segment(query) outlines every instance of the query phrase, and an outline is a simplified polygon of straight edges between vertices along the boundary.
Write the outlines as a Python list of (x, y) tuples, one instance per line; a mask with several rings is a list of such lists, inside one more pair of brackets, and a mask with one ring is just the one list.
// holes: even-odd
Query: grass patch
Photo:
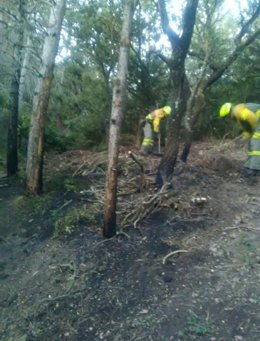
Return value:
[(257, 250), (258, 250), (256, 241), (251, 239), (253, 238), (248, 235), (243, 233), (238, 239), (236, 242), (236, 246), (237, 250), (239, 250), (238, 256), (241, 262), (247, 265), (253, 266), (257, 261)]
[(101, 217), (102, 207), (100, 203), (94, 203), (90, 204), (85, 204), (81, 207), (76, 207), (70, 208), (65, 212), (62, 210), (55, 210), (51, 211), (51, 215), (55, 218), (54, 227), (54, 232), (53, 237), (55, 238), (64, 235), (69, 235), (73, 233), (78, 230), (78, 228), (82, 226), (99, 225), (101, 224)]
[(189, 340), (190, 335), (200, 336), (204, 336), (210, 334), (211, 330), (211, 326), (209, 322), (210, 321), (204, 320), (191, 311), (189, 317), (188, 315), (186, 326), (183, 330), (178, 332), (178, 337), (179, 337), (183, 340)]

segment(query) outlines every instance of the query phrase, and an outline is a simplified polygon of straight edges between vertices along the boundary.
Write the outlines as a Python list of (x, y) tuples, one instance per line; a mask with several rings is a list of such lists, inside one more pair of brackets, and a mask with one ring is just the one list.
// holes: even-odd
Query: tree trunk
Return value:
[(191, 94), (188, 101), (187, 107), (187, 111), (188, 115), (186, 119), (185, 130), (184, 137), (185, 135), (184, 145), (180, 158), (183, 162), (187, 162), (187, 161), (190, 151), (191, 146), (193, 141), (194, 129), (196, 123), (198, 119), (201, 112), (205, 106), (206, 105), (204, 93), (205, 88), (204, 86), (204, 82), (200, 82), (196, 88)]
[(190, 44), (194, 28), (197, 8), (198, 4), (198, 0), (188, 0), (185, 7), (183, 16), (182, 27), (182, 33), (180, 37), (171, 28), (167, 14), (165, 0), (159, 0), (158, 2), (161, 18), (162, 27), (165, 34), (167, 35), (172, 47), (172, 58), (168, 63), (171, 69), (172, 91), (172, 102), (171, 104), (174, 109), (172, 113), (171, 118), (168, 123), (167, 136), (167, 141), (164, 153), (159, 166), (156, 181), (158, 186), (161, 187), (166, 182), (171, 182), (172, 177), (178, 154), (180, 141), (180, 130), (181, 122), (185, 114), (189, 91), (189, 87), (185, 72), (185, 61)]
[(111, 112), (109, 136), (108, 159), (108, 167), (106, 181), (106, 185), (104, 207), (104, 220), (103, 233), (104, 237), (109, 238), (116, 234), (116, 212), (117, 190), (117, 171), (118, 165), (119, 143), (120, 131), (123, 113), (125, 99), (126, 85), (126, 81), (128, 69), (128, 59), (130, 40), (130, 34), (133, 11), (133, 0), (126, 1), (125, 10), (121, 35), (120, 51), (119, 56), (118, 71), (113, 90), (112, 108)]
[(184, 71), (183, 74), (178, 70), (173, 73), (172, 79), (174, 79), (173, 88), (175, 90), (171, 97), (176, 98), (176, 93), (178, 96), (176, 102), (172, 106), (174, 109), (168, 121), (167, 128), (167, 138), (166, 143), (165, 150), (158, 168), (158, 171), (156, 181), (157, 186), (160, 187), (167, 182), (171, 182), (172, 177), (178, 154), (180, 142), (180, 136), (181, 122), (186, 110), (186, 97), (189, 90)]
[(18, 109), (19, 87), (19, 72), (18, 67), (15, 71), (15, 75), (13, 75), (11, 83), (10, 100), (10, 112), (8, 128), (7, 135), (7, 176), (11, 176), (16, 174), (18, 170)]
[(55, 58), (57, 54), (62, 23), (65, 14), (66, 0), (60, 0), (55, 2), (55, 3), (51, 9), (48, 26), (44, 42), (42, 56), (42, 64), (35, 91), (33, 101), (33, 106), (30, 131), (29, 136), (27, 156), (26, 175), (26, 189), (28, 193), (34, 195), (42, 193), (43, 177), (44, 142), (44, 135), (45, 117), (48, 106), (50, 92), (53, 75), (53, 71), (55, 63)]
[(32, 44), (30, 34), (30, 32), (27, 32), (27, 36), (25, 39), (25, 45), (23, 58), (21, 68), (20, 82), (19, 91), (19, 116), (21, 115), (22, 107), (22, 103), (24, 99), (26, 90), (25, 87), (26, 81), (26, 77), (28, 69), (30, 57), (30, 53), (29, 52)]
[(14, 47), (13, 60), (13, 72), (11, 81), (10, 98), (10, 112), (7, 136), (7, 175), (11, 176), (16, 174), (18, 170), (18, 125), (19, 103), (19, 91), (21, 71), (22, 65), (23, 43), (24, 32), (25, 28), (26, 10), (24, 1), (20, 0), (19, 3), (18, 21), (17, 23), (18, 29), (16, 33), (16, 42)]

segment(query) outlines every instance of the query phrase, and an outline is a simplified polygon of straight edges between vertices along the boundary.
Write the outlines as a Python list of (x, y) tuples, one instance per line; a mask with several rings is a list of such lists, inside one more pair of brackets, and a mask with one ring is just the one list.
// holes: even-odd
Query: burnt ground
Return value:
[[(134, 228), (132, 224), (126, 225), (120, 234), (109, 240), (103, 239), (101, 231), (102, 221), (102, 191), (105, 174), (102, 159), (104, 155), (81, 151), (49, 157), (47, 161), (46, 193), (38, 198), (27, 198), (20, 182), (1, 178), (0, 183), (0, 340), (7, 341), (87, 340), (128, 341), (146, 340), (161, 341), (175, 340), (228, 341), (252, 341), (260, 339), (259, 309), (259, 243), (260, 179), (244, 177), (238, 171), (245, 156), (245, 146), (238, 143), (229, 143), (219, 146), (214, 142), (195, 144), (188, 165), (178, 164), (173, 179), (173, 189), (166, 194), (164, 200)], [(121, 183), (119, 201), (120, 209), (141, 197), (145, 192), (135, 193), (131, 182), (135, 173), (127, 163), (120, 175)], [(146, 164), (151, 171), (157, 161), (146, 159)], [(207, 200), (200, 205), (194, 200), (202, 196)], [(119, 162), (126, 162), (123, 156)]]

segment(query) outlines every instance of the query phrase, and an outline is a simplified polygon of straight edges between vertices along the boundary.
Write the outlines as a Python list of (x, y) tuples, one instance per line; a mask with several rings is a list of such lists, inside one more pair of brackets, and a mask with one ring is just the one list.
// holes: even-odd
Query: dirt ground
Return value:
[[(86, 340), (127, 341), (148, 340), (155, 341), (182, 340), (221, 341), (255, 341), (260, 339), (259, 306), (259, 268), (260, 264), (259, 243), (260, 179), (256, 177), (245, 177), (238, 172), (246, 156), (245, 145), (240, 141), (221, 143), (213, 142), (196, 143), (192, 150), (189, 163), (177, 165), (173, 179), (173, 188), (163, 193), (149, 211), (149, 206), (155, 195), (151, 180), (138, 192), (138, 166), (123, 152), (120, 159), (118, 213), (119, 233), (116, 237), (106, 240), (102, 238), (102, 204), (105, 174), (104, 153), (95, 154), (82, 151), (68, 152), (57, 156), (49, 156), (46, 162), (46, 190), (44, 195), (38, 198), (29, 198), (24, 195), (22, 183), (4, 178), (0, 180), (0, 341), (73, 341)], [(152, 175), (159, 158), (145, 159), (147, 179)], [(201, 203), (195, 200), (202, 197), (206, 199)]]

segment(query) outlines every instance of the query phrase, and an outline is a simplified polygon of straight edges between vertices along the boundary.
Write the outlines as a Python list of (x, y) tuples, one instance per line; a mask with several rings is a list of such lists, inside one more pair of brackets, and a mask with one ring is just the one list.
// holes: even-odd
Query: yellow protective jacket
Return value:
[(256, 171), (260, 171), (260, 104), (256, 103), (243, 103), (233, 106), (231, 109), (231, 115), (242, 128), (244, 137), (250, 137), (248, 145), (248, 158), (243, 167)]
[(245, 133), (249, 136), (251, 136), (257, 127), (260, 114), (260, 112), (259, 108), (255, 108), (256, 104), (246, 103), (242, 103), (236, 105), (232, 107), (231, 111), (231, 115), (236, 121), (238, 125), (240, 125), (244, 132)]
[(161, 108), (153, 111), (146, 116), (146, 120), (150, 122), (151, 123), (153, 127), (153, 131), (156, 133), (159, 133), (160, 131), (160, 120), (165, 118), (167, 116), (163, 110), (163, 108)]

